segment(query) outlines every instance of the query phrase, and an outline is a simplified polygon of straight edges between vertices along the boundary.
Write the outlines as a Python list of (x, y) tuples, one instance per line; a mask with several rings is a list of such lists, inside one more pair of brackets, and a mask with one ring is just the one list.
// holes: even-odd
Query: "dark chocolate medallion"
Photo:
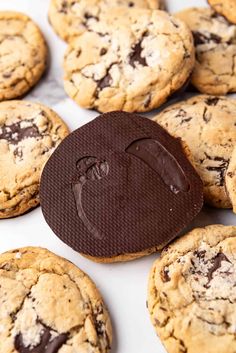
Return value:
[(157, 124), (146, 118), (123, 112), (112, 112), (100, 116), (91, 122), (75, 131), (60, 144), (46, 165), (42, 174), (40, 195), (43, 213), (47, 222), (54, 232), (66, 243), (79, 252), (94, 257), (111, 257), (121, 254), (135, 253), (166, 244), (178, 235), (181, 230), (199, 213), (203, 203), (203, 191), (202, 182), (183, 152), (180, 140), (173, 138), (162, 128)]

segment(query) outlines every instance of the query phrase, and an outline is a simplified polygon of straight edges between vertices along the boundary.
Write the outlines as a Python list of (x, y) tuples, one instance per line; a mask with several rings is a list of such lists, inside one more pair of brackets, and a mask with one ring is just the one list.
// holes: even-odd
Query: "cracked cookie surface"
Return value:
[(222, 15), (228, 19), (231, 22), (236, 24), (236, 4), (235, 0), (208, 0), (209, 5), (218, 13)]
[(216, 207), (225, 208), (231, 208), (232, 204), (226, 188), (225, 181), (229, 164), (231, 160), (236, 140), (236, 101), (231, 98), (200, 95), (170, 106), (154, 118), (155, 121), (165, 128), (168, 132), (176, 137), (180, 137), (187, 145), (191, 153), (190, 158), (202, 180), (204, 185), (204, 196), (207, 203)]
[(67, 127), (57, 114), (50, 109), (42, 105), (25, 101), (9, 101), (0, 103), (0, 218), (6, 218), (20, 215), (39, 204), (39, 186), (42, 169), (47, 160), (58, 145), (68, 133)]
[(212, 10), (208, 8), (191, 8), (175, 14), (177, 17), (186, 22), (186, 23), (192, 31), (194, 38), (196, 50), (196, 62), (192, 77), (192, 83), (200, 92), (208, 94), (221, 95), (236, 91), (236, 26), (230, 23), (223, 17), (217, 14)]
[(64, 81), (65, 89), (69, 96), (84, 108), (94, 108), (101, 112), (106, 112), (114, 110), (122, 110), (130, 112), (140, 112), (149, 111), (159, 106), (166, 101), (169, 96), (183, 86), (191, 74), (194, 63), (194, 50), (192, 36), (186, 25), (163, 11), (155, 10), (142, 10), (134, 9), (128, 12), (120, 8), (112, 14), (104, 16), (104, 20), (93, 27), (93, 31), (89, 31), (71, 41), (64, 60), (65, 77)]
[(209, 353), (234, 353), (236, 349), (235, 333), (236, 329), (235, 315), (236, 309), (236, 292), (235, 288), (236, 274), (236, 227), (231, 226), (213, 225), (205, 228), (195, 229), (172, 244), (163, 251), (160, 259), (156, 260), (150, 273), (148, 296), (148, 306), (153, 325), (168, 353), (196, 353), (200, 352)]
[(94, 284), (89, 277), (72, 263), (44, 249), (38, 248), (21, 248), (0, 255), (0, 301), (1, 305), (0, 324), (0, 336), (1, 340), (0, 353), (71, 353), (75, 352), (88, 353), (106, 353), (110, 350), (112, 335), (110, 320), (106, 309), (99, 293)]
[(44, 38), (40, 30), (34, 22), (27, 16), (21, 13), (11, 12), (0, 12), (0, 100), (6, 100), (19, 97), (25, 94), (30, 88), (34, 86), (41, 77), (46, 67), (47, 53), (47, 49)]
[(101, 13), (107, 11), (109, 12), (111, 7), (123, 6), (129, 9), (130, 8), (158, 9), (163, 7), (163, 0), (51, 0), (49, 10), (49, 20), (55, 31), (61, 38), (67, 41), (81, 34), (91, 28), (100, 18)]

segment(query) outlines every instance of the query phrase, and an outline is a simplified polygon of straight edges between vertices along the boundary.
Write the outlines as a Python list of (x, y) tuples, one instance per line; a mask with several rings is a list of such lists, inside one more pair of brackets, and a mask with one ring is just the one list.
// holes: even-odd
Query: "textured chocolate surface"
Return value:
[(54, 232), (66, 243), (81, 253), (96, 257), (110, 257), (122, 254), (135, 253), (166, 244), (178, 235), (181, 230), (197, 215), (203, 204), (202, 182), (183, 153), (180, 141), (172, 137), (156, 123), (136, 115), (122, 112), (113, 112), (100, 116), (90, 123), (73, 132), (57, 149), (46, 165), (42, 177), (40, 195), (43, 213), (47, 222)]

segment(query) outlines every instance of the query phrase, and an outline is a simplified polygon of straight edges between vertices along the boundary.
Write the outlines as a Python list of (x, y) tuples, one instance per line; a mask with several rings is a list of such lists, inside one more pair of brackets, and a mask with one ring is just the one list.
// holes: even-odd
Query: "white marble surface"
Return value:
[[(114, 330), (114, 343), (112, 353), (166, 353), (164, 349), (156, 336), (152, 327), (146, 307), (147, 283), (148, 273), (153, 262), (157, 255), (152, 256), (129, 263), (105, 265), (93, 263), (85, 259), (61, 242), (53, 233), (44, 221), (40, 207), (26, 215), (13, 219), (0, 221), (0, 252), (17, 247), (32, 245), (45, 247), (69, 259), (90, 275), (94, 279), (106, 302), (111, 314)], [(63, 74), (61, 66), (66, 45), (56, 36), (47, 21), (47, 11), (49, 0), (0, 0), (0, 10), (15, 10), (24, 12), (31, 16), (40, 26), (47, 40), (51, 55), (50, 66), (46, 74), (39, 84), (26, 98), (44, 103), (56, 110), (64, 119), (72, 130), (88, 122), (98, 114), (94, 112), (81, 109), (65, 95), (62, 83)], [(197, 219), (191, 224), (190, 228), (197, 226), (215, 223), (236, 224), (236, 216), (230, 211), (204, 209)], [(206, 6), (206, 2), (198, 0), (168, 0), (168, 7), (171, 12), (190, 6)]]

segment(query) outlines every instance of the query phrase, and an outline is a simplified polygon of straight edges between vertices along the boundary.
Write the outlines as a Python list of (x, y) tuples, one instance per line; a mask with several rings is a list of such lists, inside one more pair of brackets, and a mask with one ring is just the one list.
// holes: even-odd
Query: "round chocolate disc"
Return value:
[(71, 134), (61, 143), (47, 163), (44, 169), (41, 181), (40, 197), (43, 213), (47, 222), (56, 235), (75, 250), (86, 255), (94, 257), (111, 257), (123, 254), (129, 254), (163, 246), (178, 235), (183, 228), (198, 214), (202, 207), (203, 201), (203, 188), (201, 180), (188, 160), (183, 151), (180, 140), (173, 138), (162, 128), (157, 124), (146, 118), (123, 112), (112, 112), (100, 116), (88, 124), (78, 129)]

